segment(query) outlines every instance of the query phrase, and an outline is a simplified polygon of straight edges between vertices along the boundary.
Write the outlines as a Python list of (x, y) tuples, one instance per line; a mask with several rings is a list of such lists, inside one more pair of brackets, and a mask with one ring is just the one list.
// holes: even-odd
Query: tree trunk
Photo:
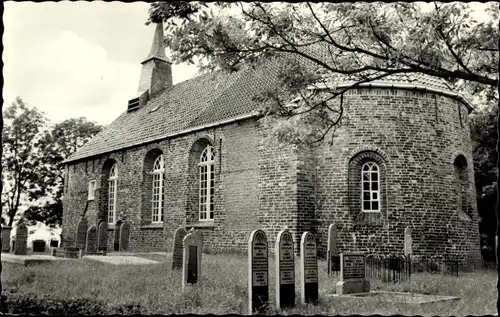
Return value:
[[(497, 114), (497, 142), (496, 146), (497, 154), (497, 173), (496, 196), (496, 213), (497, 221), (496, 236), (500, 238), (500, 99), (497, 105), (499, 110)], [(499, 263), (500, 253), (499, 243), (495, 245), (497, 276), (497, 314), (500, 314), (500, 267)], [(500, 80), (497, 83), (497, 91), (500, 91)], [(500, 48), (500, 38), (497, 45), (497, 48)], [(500, 59), (497, 64), (500, 68)]]

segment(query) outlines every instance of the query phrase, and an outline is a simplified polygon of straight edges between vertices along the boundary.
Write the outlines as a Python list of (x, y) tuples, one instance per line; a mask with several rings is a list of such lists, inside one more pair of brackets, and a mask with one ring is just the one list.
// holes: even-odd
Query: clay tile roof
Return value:
[[(244, 116), (254, 114), (263, 105), (253, 98), (265, 91), (276, 83), (279, 65), (275, 58), (274, 62), (267, 62), (257, 69), (246, 69), (231, 73), (215, 72), (199, 76), (172, 86), (159, 94), (142, 107), (135, 111), (123, 113), (75, 153), (62, 163), (75, 161), (166, 138), (174, 134)], [(385, 77), (381, 82), (388, 83), (403, 83), (434, 87), (441, 90), (451, 90), (447, 84), (441, 79), (422, 74), (402, 74)], [(348, 78), (339, 76), (337, 82), (345, 82)]]

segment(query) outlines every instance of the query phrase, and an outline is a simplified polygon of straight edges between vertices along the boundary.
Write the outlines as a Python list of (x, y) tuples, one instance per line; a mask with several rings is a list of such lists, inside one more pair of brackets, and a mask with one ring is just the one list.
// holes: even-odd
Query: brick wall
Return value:
[[(351, 91), (345, 98), (345, 115), (331, 145), (327, 144), (315, 149), (299, 148), (283, 144), (270, 145), (262, 140), (266, 132), (251, 119), (201, 131), (68, 165), (68, 187), (64, 200), (63, 235), (67, 244), (74, 244), (74, 231), (87, 199), (88, 180), (96, 179), (100, 199), (90, 202), (87, 214), (90, 225), (96, 223), (98, 214), (107, 214), (106, 189), (107, 183), (105, 162), (116, 161), (119, 170), (117, 205), (118, 218), (131, 221), (131, 248), (170, 250), (174, 231), (179, 226), (196, 227), (203, 231), (205, 251), (245, 251), (250, 231), (262, 228), (268, 236), (271, 250), (277, 233), (286, 226), (292, 231), (297, 248), (302, 232), (309, 230), (317, 235), (320, 253), (325, 253), (327, 226), (335, 221), (339, 226), (339, 246), (342, 251), (357, 250), (368, 252), (402, 252), (404, 227), (413, 228), (414, 255), (460, 253), (463, 261), (472, 264), (480, 260), (478, 224), (469, 123), (465, 106), (452, 99), (434, 94), (394, 89), (363, 89)], [(215, 220), (211, 223), (198, 223), (198, 161), (200, 151), (208, 143), (215, 148)], [(381, 168), (381, 214), (360, 214), (359, 168), (366, 160), (375, 160)], [(150, 164), (147, 159), (163, 152), (165, 163), (165, 193), (164, 224), (151, 226)], [(462, 155), (467, 165), (458, 174), (455, 159)], [(461, 213), (465, 196), (467, 214)]]

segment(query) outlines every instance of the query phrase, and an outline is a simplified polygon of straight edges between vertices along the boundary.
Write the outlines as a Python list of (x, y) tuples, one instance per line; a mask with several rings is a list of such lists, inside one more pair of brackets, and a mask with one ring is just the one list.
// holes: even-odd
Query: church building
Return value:
[[(195, 228), (204, 234), (204, 252), (246, 252), (250, 232), (259, 228), (266, 232), (271, 249), (278, 232), (286, 227), (292, 232), (297, 248), (302, 232), (309, 231), (315, 234), (319, 252), (325, 254), (328, 226), (333, 223), (338, 227), (338, 251), (360, 251), (369, 254), (403, 254), (405, 228), (412, 228), (413, 256), (435, 256), (458, 255), (463, 265), (477, 265), (481, 260), (469, 115), (472, 105), (443, 80), (421, 74), (393, 75), (349, 90), (344, 97), (344, 118), (331, 143), (309, 148), (280, 144), (272, 147), (263, 141), (268, 132), (259, 122), (261, 105), (256, 97), (271, 86), (280, 66), (271, 64), (255, 69), (244, 69), (231, 73), (213, 72), (173, 85), (171, 67), (162, 45), (163, 25), (157, 24), (150, 55), (143, 61), (138, 93), (131, 99), (121, 115), (65, 161), (65, 183), (63, 205), (63, 234), (65, 247), (75, 245), (76, 226), (88, 203), (86, 215), (90, 226), (101, 220), (108, 221), (110, 237), (117, 221), (126, 219), (130, 224), (130, 249), (171, 251), (174, 232), (178, 227)], [(337, 82), (338, 87), (346, 87), (353, 83)], [(113, 249), (111, 237), (108, 248)]]

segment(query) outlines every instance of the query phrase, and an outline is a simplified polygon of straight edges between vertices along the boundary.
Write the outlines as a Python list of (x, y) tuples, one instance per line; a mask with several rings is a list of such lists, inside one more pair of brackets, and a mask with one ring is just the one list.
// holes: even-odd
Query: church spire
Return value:
[(164, 46), (163, 44), (164, 40), (163, 23), (161, 22), (156, 24), (156, 27), (152, 44), (150, 52), (148, 56), (142, 63), (144, 63), (153, 58), (159, 59), (168, 62), (165, 52)]

